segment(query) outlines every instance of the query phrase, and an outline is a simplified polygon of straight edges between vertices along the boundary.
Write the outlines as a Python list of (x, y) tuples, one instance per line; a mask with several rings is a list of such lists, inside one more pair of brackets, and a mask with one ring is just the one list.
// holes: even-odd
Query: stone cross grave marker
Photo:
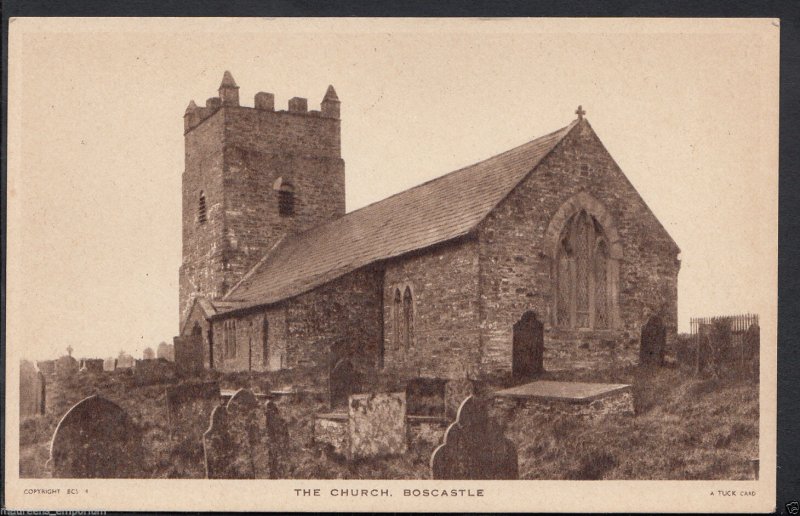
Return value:
[(143, 476), (142, 461), (143, 452), (140, 432), (126, 412), (116, 404), (97, 395), (93, 395), (77, 403), (66, 413), (57, 426), (51, 444), (51, 451), (48, 466), (52, 469), (53, 477), (60, 478), (135, 478)]
[(186, 469), (185, 474), (193, 478), (203, 478), (205, 468), (203, 460), (203, 433), (208, 427), (208, 423), (214, 408), (220, 405), (220, 388), (218, 382), (210, 382), (202, 383), (193, 382), (166, 387), (166, 396), (168, 425), (174, 451), (180, 459), (180, 467)]
[(431, 471), (433, 479), (461, 480), (509, 480), (518, 478), (518, 461), (516, 449), (512, 442), (504, 437), (502, 430), (489, 416), (485, 403), (479, 401), (473, 396), (469, 396), (460, 406), (456, 420), (447, 428), (442, 446), (435, 449), (431, 458)]
[(44, 376), (41, 371), (37, 371), (31, 362), (26, 361), (22, 361), (20, 367), (20, 417), (39, 415), (45, 414), (46, 388), (46, 381)]
[[(287, 445), (285, 441), (281, 442), (283, 432), (278, 421), (279, 415), (274, 404), (269, 408), (269, 404), (262, 408), (252, 391), (240, 388), (231, 398), (226, 406), (217, 406), (211, 416), (210, 426), (203, 436), (204, 452), (207, 478), (222, 479), (278, 478), (278, 469), (274, 464), (278, 459), (278, 453), (270, 453), (276, 448)], [(277, 436), (276, 442), (272, 440), (272, 436)]]
[(396, 393), (380, 393), (354, 394), (349, 397), (348, 425), (350, 449), (348, 458), (353, 459), (387, 456), (404, 454), (407, 449), (406, 422), (406, 396), (404, 391)]

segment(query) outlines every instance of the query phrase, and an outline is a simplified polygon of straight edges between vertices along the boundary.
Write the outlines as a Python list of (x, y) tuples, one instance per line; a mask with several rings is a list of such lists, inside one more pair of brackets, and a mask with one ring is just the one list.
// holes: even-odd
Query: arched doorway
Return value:
[(657, 315), (653, 315), (642, 328), (641, 332), (640, 353), (640, 365), (645, 366), (663, 366), (666, 341), (666, 329), (661, 318)]
[(532, 377), (543, 372), (544, 333), (543, 328), (543, 323), (538, 320), (535, 312), (527, 310), (513, 327), (512, 362), (512, 373), (515, 378), (523, 379)]

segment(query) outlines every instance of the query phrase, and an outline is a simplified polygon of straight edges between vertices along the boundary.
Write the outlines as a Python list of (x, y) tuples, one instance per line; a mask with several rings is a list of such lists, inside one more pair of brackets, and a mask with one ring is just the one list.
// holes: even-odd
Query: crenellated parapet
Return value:
[(340, 119), (340, 102), (333, 85), (329, 86), (320, 105), (320, 110), (308, 110), (308, 99), (300, 97), (289, 98), (287, 110), (275, 110), (275, 97), (273, 93), (259, 92), (255, 94), (253, 107), (241, 106), (239, 102), (239, 88), (230, 72), (225, 70), (218, 92), (218, 96), (207, 99), (204, 107), (200, 107), (192, 100), (187, 107), (184, 116), (184, 133), (189, 132), (222, 108), (228, 108), (251, 109), (282, 114), (302, 115), (306, 116), (335, 119)]

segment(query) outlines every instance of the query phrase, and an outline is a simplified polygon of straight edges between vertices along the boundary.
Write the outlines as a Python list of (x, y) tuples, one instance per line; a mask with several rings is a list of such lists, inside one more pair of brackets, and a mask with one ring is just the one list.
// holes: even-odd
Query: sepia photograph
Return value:
[(778, 19), (452, 19), (14, 18), (9, 25), (8, 223), (6, 359), (6, 497), (8, 509), (157, 510), (376, 510), (503, 511), (580, 510), (582, 495), (597, 510), (768, 512), (774, 510), (778, 211)]

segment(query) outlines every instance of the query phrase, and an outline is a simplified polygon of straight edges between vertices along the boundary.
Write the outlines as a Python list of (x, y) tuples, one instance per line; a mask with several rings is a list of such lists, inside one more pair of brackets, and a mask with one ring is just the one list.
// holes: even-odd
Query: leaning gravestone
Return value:
[(456, 417), (458, 410), (465, 399), (472, 395), (474, 391), (473, 383), (469, 379), (464, 378), (446, 381), (444, 392), (445, 416), (452, 419)]
[(45, 378), (41, 371), (37, 371), (31, 362), (26, 361), (22, 361), (20, 369), (20, 417), (39, 415), (45, 414), (46, 384)]
[(169, 431), (173, 445), (173, 450), (176, 456), (180, 458), (181, 466), (186, 468), (186, 474), (192, 477), (200, 477), (204, 476), (203, 451), (203, 433), (208, 427), (208, 423), (214, 408), (220, 405), (220, 388), (218, 382), (208, 382), (204, 383), (187, 383), (166, 387), (166, 399)]
[(407, 450), (406, 429), (406, 396), (404, 391), (397, 393), (384, 393), (354, 394), (349, 397), (348, 425), (350, 449), (348, 458), (352, 459), (387, 456), (404, 454)]
[(142, 448), (140, 432), (126, 412), (116, 404), (104, 398), (94, 395), (83, 400), (72, 407), (59, 422), (52, 439), (49, 465), (52, 469), (53, 477), (60, 478), (137, 478), (142, 476)]
[(464, 401), (459, 409), (457, 418), (448, 428), (445, 434), (443, 444), (434, 450), (431, 460), (432, 479), (461, 480), (509, 480), (518, 478), (518, 462), (516, 449), (512, 442), (504, 437), (501, 428), (490, 419), (485, 404), (471, 396)]
[(258, 401), (252, 391), (240, 388), (231, 398), (226, 406), (217, 406), (212, 413), (210, 428), (203, 434), (203, 439), (207, 478), (222, 479), (242, 479), (269, 478), (269, 461), (265, 414), (260, 409)]

